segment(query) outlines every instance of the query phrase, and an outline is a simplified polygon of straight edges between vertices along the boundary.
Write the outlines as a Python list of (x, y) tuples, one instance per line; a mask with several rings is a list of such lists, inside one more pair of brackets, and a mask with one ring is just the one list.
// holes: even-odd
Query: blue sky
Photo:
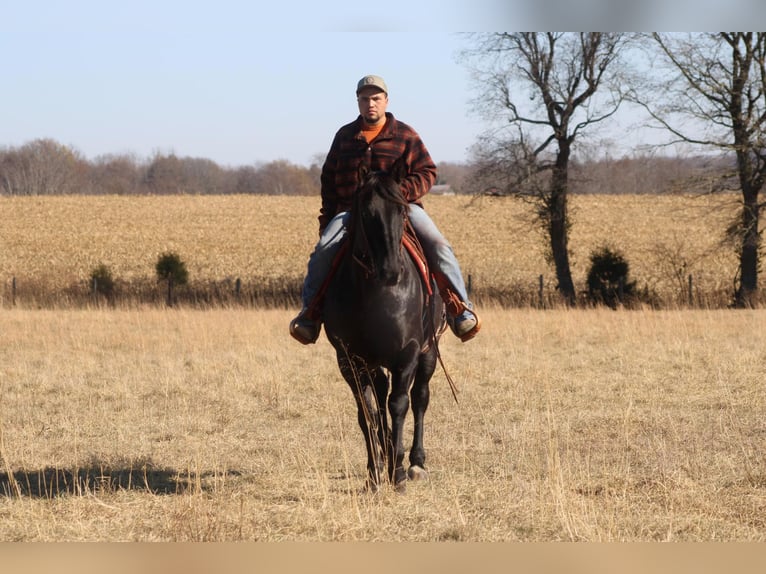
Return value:
[[(467, 41), (457, 30), (543, 29), (545, 24), (584, 29), (610, 23), (586, 18), (565, 0), (540, 0), (530, 5), (520, 0), (477, 0), (450, 3), (442, 0), (370, 2), (250, 2), (230, 0), (203, 2), (191, 0), (112, 2), (105, 0), (1, 0), (0, 147), (17, 146), (37, 138), (51, 138), (75, 148), (91, 159), (103, 154), (132, 153), (143, 159), (157, 152), (212, 159), (222, 165), (243, 165), (282, 159), (305, 165), (326, 152), (336, 128), (356, 117), (355, 84), (360, 77), (371, 72), (385, 77), (390, 89), (390, 111), (419, 131), (436, 161), (463, 161), (484, 126), (468, 109), (472, 93), (467, 71), (455, 58)], [(609, 0), (584, 0), (585, 4), (612, 6), (605, 16), (650, 29), (656, 12), (621, 11)], [(688, 0), (676, 0), (680, 10)], [(757, 0), (729, 0), (747, 4)]]
[[(158, 151), (211, 159), (225, 166), (283, 159), (307, 165), (315, 155), (326, 152), (336, 128), (356, 117), (355, 86), (358, 79), (368, 73), (383, 75), (390, 88), (389, 111), (418, 129), (437, 161), (462, 160), (481, 126), (468, 116), (468, 85), (466, 72), (453, 59), (462, 41), (455, 33), (440, 32), (424, 24), (428, 31), (374, 32), (347, 32), (364, 24), (349, 17), (349, 24), (309, 28), (305, 23), (322, 3), (292, 3), (305, 25), (290, 27), (290, 17), (285, 15), (272, 27), (273, 13), (260, 8), (256, 2), (119, 2), (32, 2), (13, 2), (2, 14), (3, 85), (0, 112), (0, 146), (16, 146), (43, 136), (76, 148), (89, 158), (108, 153), (134, 153), (144, 158)], [(424, 8), (418, 20), (428, 22)]]

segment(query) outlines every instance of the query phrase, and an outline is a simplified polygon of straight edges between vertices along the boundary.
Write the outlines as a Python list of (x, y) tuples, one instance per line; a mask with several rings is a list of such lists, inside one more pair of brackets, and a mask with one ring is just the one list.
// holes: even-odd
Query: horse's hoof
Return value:
[(380, 490), (380, 486), (375, 482), (371, 480), (367, 480), (364, 484), (359, 490), (359, 494), (377, 494)]
[(406, 493), (407, 485), (407, 480), (403, 480), (394, 485), (394, 489), (396, 493), (400, 494), (404, 494)]
[(413, 465), (408, 468), (407, 475), (410, 480), (415, 481), (428, 481), (428, 475), (427, 471), (423, 468), (417, 465)]

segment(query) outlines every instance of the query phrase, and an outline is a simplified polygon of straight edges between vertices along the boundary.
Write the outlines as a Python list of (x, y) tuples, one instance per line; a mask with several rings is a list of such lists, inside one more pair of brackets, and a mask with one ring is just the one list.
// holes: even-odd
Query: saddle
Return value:
[[(426, 295), (427, 300), (433, 295), (431, 280), (433, 276), (438, 286), (440, 284), (439, 278), (431, 273), (422, 247), (409, 221), (407, 219), (402, 240), (402, 244), (415, 265), (422, 282)], [(309, 306), (306, 315), (313, 320), (321, 320), (321, 307), (327, 288), (349, 249), (350, 244), (348, 234), (343, 239), (338, 251), (333, 261), (330, 271), (327, 276), (314, 299)]]
[(421, 245), (408, 218), (405, 221), (404, 233), (402, 239), (403, 245), (410, 256), (417, 269), (424, 286), (428, 298), (433, 294), (431, 284), (431, 274), (429, 270), (425, 254)]
[[(448, 315), (454, 317), (462, 313), (466, 307), (459, 297), (453, 290), (447, 278), (440, 272), (431, 272), (428, 267), (425, 255), (421, 245), (408, 218), (405, 223), (405, 232), (403, 238), (403, 244), (412, 258), (419, 272), (427, 293), (427, 300), (433, 293), (431, 285), (431, 278), (435, 281)], [(441, 327), (446, 329), (446, 324)]]

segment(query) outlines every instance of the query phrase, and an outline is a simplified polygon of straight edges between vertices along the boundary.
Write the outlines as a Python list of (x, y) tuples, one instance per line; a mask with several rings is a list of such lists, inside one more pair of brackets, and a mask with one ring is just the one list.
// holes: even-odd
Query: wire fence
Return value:
[[(230, 307), (269, 308), (300, 308), (302, 281), (301, 277), (209, 280), (190, 281), (185, 285), (173, 287), (166, 282), (146, 278), (127, 281), (118, 279), (105, 286), (99, 284), (97, 279), (60, 284), (53, 281), (13, 277), (5, 281), (0, 296), (0, 308), (58, 309), (63, 308), (166, 306), (180, 306), (200, 308)], [(471, 299), (476, 305), (515, 308), (553, 309), (566, 306), (555, 285), (555, 279), (541, 275), (526, 282), (502, 284), (483, 283), (470, 275), (465, 279)], [(733, 291), (723, 289), (701, 289), (696, 285), (694, 276), (689, 274), (684, 288), (662, 293), (640, 290), (627, 296), (618, 289), (615, 295), (616, 307), (663, 309), (688, 308), (718, 309), (731, 307), (733, 299)], [(585, 290), (578, 292), (577, 305), (585, 308), (604, 304)], [(760, 293), (755, 302), (761, 307), (766, 301), (764, 295)]]

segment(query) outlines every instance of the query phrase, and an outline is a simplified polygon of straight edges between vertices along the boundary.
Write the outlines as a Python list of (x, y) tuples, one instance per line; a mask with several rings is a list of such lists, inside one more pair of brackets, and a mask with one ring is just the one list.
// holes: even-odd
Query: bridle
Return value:
[[(365, 279), (375, 278), (378, 273), (371, 256), (372, 250), (367, 228), (362, 220), (362, 209), (360, 203), (365, 199), (358, 196), (355, 200), (355, 207), (352, 215), (351, 226), (349, 230), (349, 235), (354, 237), (354, 243), (351, 247), (351, 256), (353, 261), (362, 269)], [(399, 258), (403, 256), (404, 247), (403, 240), (404, 230), (408, 224), (408, 214), (406, 209), (401, 212), (402, 222), (402, 236), (399, 241)], [(385, 202), (391, 201), (385, 197), (381, 196), (381, 200)], [(365, 184), (364, 182), (357, 191), (357, 193), (364, 188)], [(370, 191), (368, 195), (372, 196), (376, 191)]]

